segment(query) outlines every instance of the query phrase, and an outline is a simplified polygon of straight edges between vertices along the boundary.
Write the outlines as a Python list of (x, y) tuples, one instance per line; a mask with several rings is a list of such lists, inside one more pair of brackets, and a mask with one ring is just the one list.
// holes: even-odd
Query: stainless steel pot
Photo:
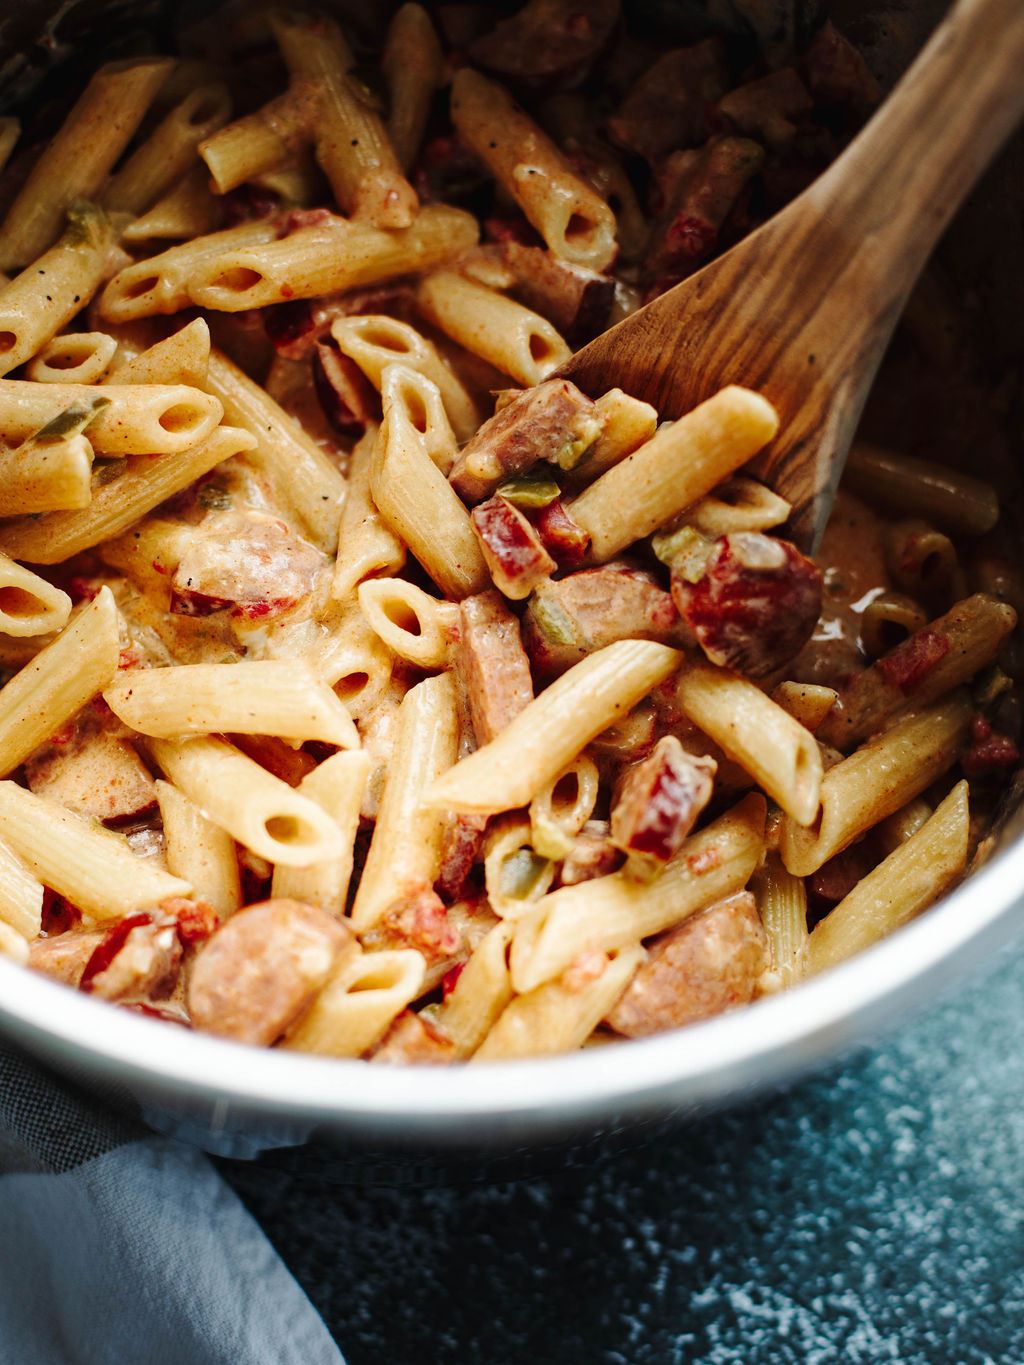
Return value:
[[(682, 1120), (802, 1076), (895, 1025), (983, 964), (1000, 944), (1024, 931), (1024, 848), (1020, 787), (1012, 794), (990, 862), (945, 901), (889, 940), (789, 994), (675, 1033), (552, 1059), (476, 1067), (403, 1069), (246, 1048), (110, 1008), (0, 959), (0, 1029), (13, 1043), (117, 1103), (138, 1104), (151, 1122), (216, 1151), (232, 1154), (319, 1138), (344, 1144), (504, 1150), (583, 1139), (652, 1121)], [(959, 287), (973, 291), (996, 366), (1002, 369), (1022, 350), (1019, 240), (1023, 181), (1019, 142), (998, 165), (953, 228), (946, 245), (951, 272)], [(112, 16), (123, 32), (148, 27), (159, 5), (77, 0), (31, 5), (0, 0), (0, 89), (6, 99), (25, 92), (53, 59), (74, 60), (101, 17), (108, 33)], [(927, 32), (941, 5), (907, 4), (886, 7), (853, 6), (852, 27), (884, 83), (894, 79)], [(806, 21), (808, 6), (713, 0), (701, 9), (715, 21), (758, 27), (768, 37)]]

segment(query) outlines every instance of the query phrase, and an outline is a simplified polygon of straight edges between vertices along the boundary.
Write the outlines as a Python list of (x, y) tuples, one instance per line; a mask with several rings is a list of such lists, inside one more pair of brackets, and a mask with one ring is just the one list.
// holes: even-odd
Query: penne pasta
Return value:
[(421, 993), (425, 972), (424, 957), (415, 949), (369, 952), (349, 952), (303, 1018), (290, 1031), (281, 1044), (283, 1048), (338, 1057), (358, 1057), (377, 1042), (397, 1015)]
[(0, 225), (0, 269), (22, 268), (48, 249), (59, 234), (67, 210), (74, 201), (94, 196), (138, 127), (152, 101), (174, 65), (172, 59), (158, 57), (108, 63), (97, 71), (59, 130), (35, 164)]
[(189, 883), (164, 871), (152, 861), (135, 856), (124, 838), (63, 808), (59, 803), (34, 795), (8, 780), (0, 782), (0, 837), (35, 878), (79, 908), (86, 922), (116, 921), (136, 911), (151, 909), (169, 897), (187, 896), (192, 889)]
[[(399, 275), (432, 268), (476, 244), (478, 233), (476, 222), (461, 210), (441, 205), (425, 205), (408, 227), (387, 231), (360, 221), (332, 218), (318, 225), (298, 228), (276, 241), (276, 234), (255, 238), (255, 243), (206, 254), (189, 273), (187, 300), (205, 308), (233, 312), (375, 284)], [(136, 307), (130, 315), (144, 317), (147, 313)]]
[(98, 382), (106, 372), (117, 350), (117, 341), (103, 332), (60, 334), (38, 348), (24, 370), (25, 377), (34, 382), (89, 384)]
[(587, 743), (671, 675), (683, 660), (679, 651), (650, 641), (622, 640), (595, 652), (573, 667), (525, 707), (494, 739), (460, 762), (426, 791), (424, 801), (432, 807), (487, 814), (526, 806), (545, 785), (555, 779)]
[(146, 455), (128, 456), (124, 473), (95, 490), (89, 506), (81, 510), (51, 511), (35, 520), (10, 521), (0, 526), (0, 549), (14, 557), (38, 564), (57, 564), (105, 539), (115, 537), (155, 507), (233, 455), (251, 449), (253, 439), (247, 432), (223, 426), (216, 428), (210, 438), (173, 457), (155, 461)]
[(344, 854), (341, 832), (319, 804), (301, 795), (223, 739), (212, 735), (178, 740), (150, 739), (149, 750), (167, 778), (197, 805), (214, 822), (257, 855), (282, 864), (304, 866)]
[(435, 271), (422, 280), (416, 291), (417, 306), (427, 320), (466, 349), (524, 385), (537, 384), (569, 359), (572, 350), (548, 321), (536, 313), (502, 294), (451, 270)]
[(633, 945), (682, 921), (694, 912), (744, 888), (763, 855), (765, 799), (752, 794), (711, 825), (689, 837), (655, 880), (640, 883), (622, 871), (552, 892), (516, 922), (510, 960), (513, 984), (519, 993), (527, 993), (564, 972), (581, 953), (602, 953)]
[(813, 975), (868, 947), (919, 913), (961, 877), (966, 867), (969, 836), (968, 785), (965, 780), (958, 783), (926, 822), (881, 862), (820, 922), (810, 935), (806, 950), (806, 971)]
[(394, 751), (388, 764), (384, 789), (370, 846), (352, 908), (351, 925), (359, 933), (376, 924), (388, 906), (411, 891), (432, 885), (438, 872), (443, 816), (422, 800), (424, 791), (453, 765), (457, 753), (458, 727), (453, 687), (449, 676), (443, 673), (411, 687), (401, 704)]
[(760, 396), (737, 386), (728, 386), (677, 421), (662, 426), (651, 440), (613, 466), (572, 501), (569, 513), (591, 538), (591, 556), (600, 563), (608, 560), (630, 544), (657, 529), (707, 493), (759, 451), (774, 436), (779, 420), (772, 406)]
[(318, 679), (308, 664), (298, 659), (268, 659), (227, 664), (183, 664), (170, 668), (122, 670), (113, 686), (106, 689), (103, 697), (113, 712), (127, 725), (141, 734), (164, 738), (220, 733), (272, 734), (293, 742), (316, 740), (343, 748), (357, 748), (360, 741), (351, 717), (332, 689)]
[(466, 66), (457, 71), (452, 84), (451, 106), (453, 123), (464, 141), (511, 194), (554, 255), (601, 272), (611, 264), (616, 252), (614, 213), (595, 191), (574, 173), (556, 146), (522, 110), (502, 87)]
[(821, 813), (810, 827), (786, 819), (782, 828), (780, 850), (787, 870), (795, 875), (808, 876), (873, 826), (917, 796), (953, 764), (970, 721), (971, 703), (964, 693), (955, 694), (900, 721), (827, 771), (821, 783)]
[(0, 689), (0, 776), (6, 777), (49, 737), (54, 734), (109, 683), (117, 669), (119, 658), (118, 614), (110, 588), (104, 588), (75, 615), (64, 629)]
[(229, 833), (211, 821), (190, 798), (166, 781), (157, 780), (156, 787), (165, 841), (168, 871), (191, 885), (194, 896), (212, 906), (220, 923), (244, 904), (235, 841)]
[(737, 674), (705, 664), (685, 665), (679, 672), (675, 693), (682, 710), (739, 765), (800, 825), (810, 825), (818, 812), (822, 778), (822, 759), (813, 735), (751, 682)]
[(345, 910), (354, 863), (354, 845), (359, 826), (360, 811), (371, 764), (370, 758), (363, 750), (335, 754), (321, 762), (299, 784), (299, 793), (318, 802), (340, 829), (343, 851), (339, 856), (302, 867), (279, 865), (273, 870), (272, 896), (294, 899), (319, 906), (340, 916)]
[(407, 556), (404, 544), (381, 516), (370, 494), (371, 464), (378, 431), (377, 425), (371, 425), (353, 449), (350, 459), (345, 500), (342, 507), (337, 554), (332, 580), (331, 596), (339, 602), (350, 601), (364, 580), (395, 574), (403, 567)]

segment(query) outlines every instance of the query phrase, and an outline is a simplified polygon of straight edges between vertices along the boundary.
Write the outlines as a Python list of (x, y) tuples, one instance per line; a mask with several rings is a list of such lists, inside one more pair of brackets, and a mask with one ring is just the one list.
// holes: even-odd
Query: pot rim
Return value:
[(384, 1066), (242, 1045), (123, 1011), (0, 959), (0, 1032), (61, 1068), (103, 1077), (181, 1111), (213, 1105), (215, 1114), (316, 1126), (320, 1137), (326, 1134), (465, 1144), (494, 1139), (550, 1137), (573, 1126), (692, 1114), (746, 1098), (758, 1090), (790, 1081), (872, 1039), (897, 1017), (934, 1001), (940, 988), (974, 968), (1024, 924), (1024, 838), (999, 853), (937, 905), (884, 940), (809, 982), (715, 1018), (643, 1040), (627, 1040), (562, 1056), (452, 1067)]

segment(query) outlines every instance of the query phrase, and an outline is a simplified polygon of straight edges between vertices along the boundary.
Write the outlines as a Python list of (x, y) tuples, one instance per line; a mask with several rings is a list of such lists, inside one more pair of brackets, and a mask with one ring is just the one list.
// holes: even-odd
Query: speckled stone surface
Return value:
[(879, 1047), (784, 1095), (663, 1135), (634, 1150), (543, 1177), (504, 1183), (439, 1182), (422, 1188), (351, 1187), (336, 1154), (316, 1148), (271, 1157), (271, 1164), (219, 1162), (319, 1309), (351, 1365), (518, 1365), (522, 1362), (617, 1365), (1020, 1365), (1024, 1358), (1024, 945), (1005, 952), (989, 974)]

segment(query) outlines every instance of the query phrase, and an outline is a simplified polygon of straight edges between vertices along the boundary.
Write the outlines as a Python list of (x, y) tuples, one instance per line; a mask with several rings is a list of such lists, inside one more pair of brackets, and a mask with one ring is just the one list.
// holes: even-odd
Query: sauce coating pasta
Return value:
[(483, 8), (402, 6), (371, 53), (327, 14), (224, 15), (182, 34), (181, 56), (104, 66), (44, 150), (29, 121), (9, 167), (0, 255), (0, 458), (7, 475), (0, 513), (0, 950), (83, 992), (232, 1040), (381, 1062), (494, 1062), (663, 1032), (792, 987), (895, 930), (962, 878), (1018, 758), (1017, 614), (1024, 592), (997, 530), (998, 498), (988, 481), (874, 445), (858, 448), (816, 562), (785, 538), (789, 506), (755, 476), (779, 417), (742, 376), (673, 422), (619, 389), (587, 395), (557, 373), (576, 347), (725, 248), (827, 164), (879, 95), (859, 54), (827, 23), (784, 67), (740, 60), (716, 38), (691, 36), (667, 52), (628, 34), (611, 0), (532, 1), (498, 23)]

